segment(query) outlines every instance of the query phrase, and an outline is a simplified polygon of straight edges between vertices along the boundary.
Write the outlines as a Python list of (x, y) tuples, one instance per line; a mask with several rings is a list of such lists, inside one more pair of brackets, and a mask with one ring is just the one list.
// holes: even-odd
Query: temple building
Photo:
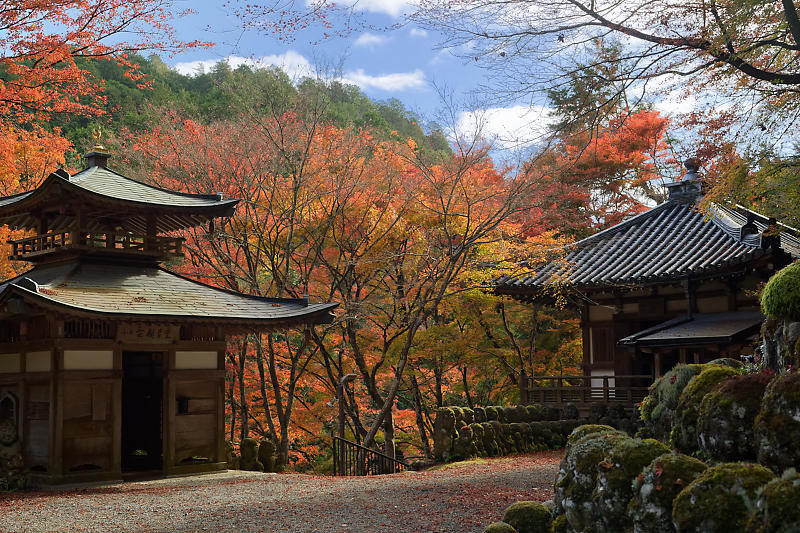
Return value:
[(25, 230), (30, 236), (10, 242), (12, 260), (32, 262), (32, 269), (0, 285), (0, 451), (19, 450), (36, 483), (49, 484), (122, 479), (125, 473), (146, 471), (171, 475), (226, 469), (224, 396), (226, 335), (307, 326), (330, 321), (335, 303), (310, 304), (307, 299), (263, 298), (217, 288), (169, 271), (160, 263), (183, 257), (181, 231), (231, 216), (238, 200), (165, 190), (127, 178), (107, 168), (108, 153), (97, 147), (85, 157), (89, 167), (73, 175), (58, 169), (34, 190), (0, 199), (0, 222), (15, 230)]
[(667, 200), (649, 210), (567, 247), (559, 257), (522, 275), (497, 279), (495, 292), (523, 301), (547, 304), (560, 297), (580, 312), (583, 335), (583, 373), (596, 387), (620, 385), (626, 378), (629, 386), (637, 388), (635, 395), (625, 391), (611, 391), (617, 397), (633, 397), (642, 394), (643, 387), (678, 363), (705, 362), (722, 357), (735, 357), (753, 352), (763, 318), (759, 310), (759, 287), (776, 271), (800, 256), (800, 232), (745, 208), (710, 204), (702, 213), (698, 205), (702, 197), (702, 185), (696, 164), (689, 160), (685, 179), (667, 185)]

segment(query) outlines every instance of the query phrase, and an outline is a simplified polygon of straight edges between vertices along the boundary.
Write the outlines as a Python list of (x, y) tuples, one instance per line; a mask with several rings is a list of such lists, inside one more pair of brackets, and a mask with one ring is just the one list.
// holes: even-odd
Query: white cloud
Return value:
[(356, 70), (345, 73), (342, 79), (343, 82), (355, 85), (362, 89), (375, 89), (385, 91), (401, 91), (409, 89), (424, 87), (425, 83), (425, 75), (422, 70), (417, 69), (412, 72), (387, 74), (375, 76), (366, 74), (363, 69), (356, 69)]
[[(351, 6), (358, 11), (365, 11), (373, 13), (382, 13), (396, 18), (408, 12), (416, 4), (416, 0), (343, 0), (345, 4)], [(309, 3), (314, 0), (307, 0)]]
[(409, 32), (409, 36), (413, 38), (424, 38), (428, 36), (428, 32), (423, 29), (417, 28), (412, 28)]
[[(292, 50), (282, 54), (248, 58), (237, 56), (229, 56), (222, 60), (216, 59), (200, 60), (178, 63), (172, 68), (183, 75), (193, 75), (203, 72), (209, 72), (219, 61), (225, 61), (233, 69), (245, 64), (253, 68), (264, 68), (270, 66), (276, 66), (283, 70), (292, 80), (298, 80), (304, 77), (316, 77), (315, 70), (311, 62), (302, 55)], [(369, 75), (362, 69), (356, 69), (344, 73), (338, 80), (342, 82), (354, 85), (363, 90), (371, 89), (383, 91), (401, 91), (422, 87), (426, 85), (425, 73), (419, 69), (409, 72), (393, 73), (377, 75)]]
[(383, 44), (388, 41), (387, 37), (367, 32), (362, 34), (355, 40), (354, 45), (357, 46), (361, 46), (370, 47)]
[(211, 59), (177, 63), (173, 68), (178, 72), (185, 75), (191, 75), (210, 71), (220, 61), (227, 62), (232, 69), (237, 68), (242, 65), (246, 65), (252, 68), (264, 68), (270, 66), (280, 67), (291, 79), (299, 79), (305, 77), (313, 77), (315, 73), (313, 66), (305, 57), (293, 50), (289, 50), (283, 54), (253, 57), (229, 56), (223, 59)]
[(548, 132), (547, 126), (551, 121), (548, 115), (550, 109), (544, 106), (528, 106), (518, 105), (509, 107), (499, 107), (461, 112), (458, 117), (455, 134), (463, 138), (469, 139), (478, 136), (500, 148), (508, 149), (525, 147), (545, 138)]

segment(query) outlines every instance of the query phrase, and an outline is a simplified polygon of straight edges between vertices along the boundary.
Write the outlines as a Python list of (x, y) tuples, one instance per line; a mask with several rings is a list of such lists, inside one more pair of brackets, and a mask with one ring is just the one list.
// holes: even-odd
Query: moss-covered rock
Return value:
[(498, 408), (494, 406), (488, 406), (486, 407), (485, 408), (486, 421), (498, 420)]
[(434, 448), (434, 456), (439, 461), (446, 461), (450, 460), (452, 453), (453, 440), (457, 437), (456, 430), (456, 419), (453, 410), (447, 407), (437, 408), (433, 434)]
[(777, 472), (800, 465), (800, 372), (792, 372), (774, 378), (767, 388), (762, 400), (761, 410), (755, 420), (754, 429), (758, 452), (758, 461)]
[(764, 287), (761, 296), (761, 307), (765, 314), (770, 317), (794, 320), (800, 320), (800, 260), (785, 267), (773, 275)]
[(724, 463), (707, 469), (679, 493), (673, 503), (672, 517), (678, 533), (713, 532), (728, 533), (744, 531), (749, 517), (749, 511), (755, 504), (759, 490), (775, 477), (770, 470), (760, 465), (747, 463)]
[(579, 419), (579, 412), (578, 407), (571, 403), (567, 403), (564, 407), (562, 411), (562, 419), (567, 420), (575, 420)]
[(687, 365), (679, 364), (653, 383), (650, 387), (647, 395), (640, 406), (640, 416), (646, 427), (647, 433), (659, 440), (666, 441), (669, 437), (672, 427), (674, 412), (678, 404), (681, 393), (690, 380), (704, 369), (702, 365), (691, 364)]
[(753, 533), (800, 533), (800, 476), (794, 468), (786, 470), (780, 478), (773, 480), (766, 484), (758, 499), (748, 522), (746, 531)]
[(691, 454), (699, 450), (700, 446), (697, 437), (697, 420), (702, 400), (718, 384), (738, 374), (735, 369), (725, 366), (714, 365), (705, 367), (700, 373), (692, 378), (683, 390), (673, 416), (675, 422), (671, 434), (671, 445), (683, 453)]
[(275, 472), (276, 459), (275, 458), (276, 447), (274, 441), (267, 439), (261, 442), (258, 449), (258, 460), (262, 463), (265, 472)]
[(550, 533), (552, 530), (552, 518), (551, 511), (541, 503), (534, 501), (522, 501), (513, 504), (506, 509), (502, 521), (510, 525), (519, 533)]
[(590, 433), (573, 444), (561, 464), (554, 485), (554, 498), (558, 512), (563, 511), (572, 528), (579, 532), (583, 532), (601, 520), (595, 501), (592, 497), (596, 483), (599, 463), (619, 444), (630, 437), (619, 431), (613, 430), (608, 432)]
[(703, 462), (683, 454), (667, 453), (656, 458), (637, 475), (632, 486), (632, 494), (627, 513), (636, 533), (675, 533), (675, 527), (672, 521), (672, 507), (675, 497), (708, 467)]
[(592, 423), (596, 423), (602, 418), (606, 417), (608, 407), (605, 403), (599, 402), (595, 402), (590, 405), (588, 413), (587, 420)]
[(764, 393), (770, 379), (765, 373), (756, 373), (737, 376), (722, 382), (702, 399), (697, 424), (697, 438), (701, 447), (711, 458), (721, 461), (756, 460), (757, 447), (753, 429), (754, 421), (760, 409)]
[(479, 423), (485, 422), (486, 420), (486, 415), (485, 411), (483, 407), (476, 407), (473, 409), (474, 413), (474, 422)]
[(732, 368), (737, 370), (742, 369), (743, 365), (742, 362), (732, 358), (718, 358), (706, 363), (709, 365), (713, 365), (724, 366)]
[(598, 464), (598, 473), (593, 498), (601, 519), (596, 530), (611, 533), (623, 533), (631, 529), (632, 523), (627, 514), (627, 507), (633, 495), (632, 490), (632, 484), (642, 470), (656, 458), (670, 451), (663, 443), (652, 439), (624, 439), (611, 449), (603, 461)]
[(504, 522), (495, 522), (490, 524), (484, 528), (483, 533), (517, 533), (517, 531), (510, 525)]
[(466, 459), (477, 455), (477, 450), (473, 443), (473, 429), (469, 426), (462, 426), (458, 431), (458, 435), (453, 444), (452, 460)]
[(567, 520), (565, 514), (559, 514), (553, 519), (552, 528), (553, 533), (574, 533), (574, 531)]
[(257, 440), (252, 438), (247, 438), (242, 441), (240, 448), (241, 455), (240, 464), (240, 469), (247, 471), (255, 471), (264, 472), (264, 466), (258, 459), (258, 450), (259, 444)]
[(239, 469), (239, 456), (236, 454), (234, 445), (232, 441), (227, 440), (225, 441), (226, 449), (226, 461), (228, 469)]
[(527, 415), (527, 420), (530, 422), (535, 422), (544, 420), (546, 416), (546, 412), (544, 408), (538, 405), (530, 405), (526, 407)]
[(588, 424), (577, 426), (568, 436), (565, 448), (565, 456), (569, 454), (572, 446), (578, 441), (589, 434), (598, 433), (614, 433), (618, 431), (614, 428), (608, 425)]

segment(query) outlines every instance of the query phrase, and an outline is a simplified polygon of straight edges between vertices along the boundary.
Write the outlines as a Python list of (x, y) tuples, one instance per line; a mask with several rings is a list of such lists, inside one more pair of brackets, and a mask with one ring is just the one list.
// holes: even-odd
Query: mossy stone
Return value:
[(274, 441), (267, 439), (261, 442), (258, 449), (258, 460), (262, 463), (265, 472), (275, 472), (275, 455), (276, 447)]
[(717, 358), (707, 363), (707, 365), (713, 365), (724, 366), (738, 370), (742, 368), (743, 366), (742, 362), (732, 358)]
[(761, 307), (766, 315), (773, 318), (780, 318), (792, 320), (800, 320), (800, 261), (796, 261), (775, 273), (765, 285), (761, 295)]
[(698, 451), (700, 447), (697, 437), (697, 420), (701, 403), (704, 397), (718, 384), (738, 374), (735, 369), (725, 366), (715, 366), (707, 366), (697, 375), (693, 377), (684, 389), (681, 395), (673, 417), (675, 422), (671, 432), (670, 439), (672, 446), (684, 453), (690, 454)]
[(567, 403), (564, 407), (562, 411), (562, 419), (569, 420), (574, 420), (579, 418), (579, 411), (576, 405), (571, 403)]
[(695, 458), (683, 454), (670, 453), (657, 457), (636, 476), (632, 486), (632, 497), (626, 511), (636, 533), (675, 533), (675, 527), (672, 521), (672, 504), (677, 495), (706, 469), (707, 465)]
[(569, 454), (571, 447), (578, 441), (589, 434), (598, 433), (614, 433), (618, 431), (614, 428), (607, 425), (589, 424), (585, 424), (577, 427), (569, 434), (566, 442), (565, 455)]
[(486, 420), (486, 414), (484, 408), (480, 407), (476, 407), (473, 409), (474, 415), (474, 422), (479, 423), (485, 422)]
[(678, 404), (682, 391), (692, 378), (701, 372), (704, 367), (703, 365), (689, 364), (690, 365), (679, 364), (653, 383), (649, 388), (648, 395), (643, 401), (640, 407), (640, 418), (645, 422), (648, 433), (659, 440), (666, 441), (669, 437), (672, 426), (674, 412)]
[(764, 394), (760, 411), (755, 421), (754, 430), (758, 451), (758, 462), (767, 466), (777, 472), (800, 465), (800, 372), (795, 371), (774, 378), (768, 386)]
[(519, 533), (550, 533), (552, 530), (552, 518), (551, 511), (541, 503), (534, 501), (522, 501), (517, 502), (506, 508), (502, 521), (510, 525)]
[(517, 531), (510, 525), (504, 522), (495, 522), (490, 524), (484, 528), (483, 533), (517, 533)]
[(800, 476), (794, 468), (784, 471), (782, 476), (767, 483), (759, 496), (748, 523), (746, 531), (753, 533), (800, 533)]
[(598, 470), (598, 464), (622, 441), (630, 438), (626, 434), (616, 431), (602, 433), (592, 433), (585, 436), (573, 444), (561, 464), (554, 485), (554, 498), (557, 509), (563, 511), (573, 529), (583, 532), (600, 521), (599, 511), (592, 496), (596, 485)]
[(760, 465), (748, 463), (725, 463), (708, 468), (678, 494), (673, 503), (672, 517), (677, 533), (714, 532), (723, 533), (745, 531), (746, 523), (749, 517), (749, 509), (753, 508), (760, 489), (775, 477), (770, 470)]
[(544, 409), (540, 406), (536, 405), (530, 405), (526, 407), (527, 414), (527, 418), (528, 422), (535, 422), (543, 420), (545, 417), (545, 413)]
[(565, 514), (559, 514), (553, 519), (552, 528), (553, 533), (574, 533), (574, 531), (567, 520)]
[(665, 444), (653, 439), (624, 439), (611, 449), (603, 461), (598, 464), (598, 475), (593, 497), (601, 518), (601, 522), (596, 529), (609, 533), (624, 533), (632, 528), (632, 523), (627, 514), (627, 507), (633, 495), (632, 484), (642, 470), (656, 458), (670, 451)]
[(264, 472), (264, 466), (258, 459), (258, 450), (259, 444), (257, 440), (252, 438), (247, 438), (242, 441), (240, 448), (241, 455), (240, 464), (240, 469), (247, 471), (255, 471)]
[(702, 449), (712, 458), (719, 461), (756, 460), (757, 447), (753, 429), (755, 419), (761, 407), (763, 395), (770, 380), (768, 375), (761, 373), (754, 373), (737, 376), (722, 382), (703, 398), (697, 422), (697, 439)]
[(485, 411), (486, 419), (487, 421), (498, 420), (498, 408), (493, 406), (486, 406)]

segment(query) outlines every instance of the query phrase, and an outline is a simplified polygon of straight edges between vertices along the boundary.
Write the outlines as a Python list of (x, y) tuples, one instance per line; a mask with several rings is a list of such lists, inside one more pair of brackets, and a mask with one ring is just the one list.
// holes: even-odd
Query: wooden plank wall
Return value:
[(88, 470), (111, 470), (113, 465), (113, 440), (114, 427), (112, 399), (112, 382), (82, 381), (66, 381), (64, 385), (63, 424), (63, 464), (65, 473)]
[(216, 380), (205, 380), (201, 381), (175, 381), (175, 396), (174, 403), (183, 398), (188, 405), (188, 412), (184, 413), (176, 412), (174, 420), (175, 434), (175, 465), (191, 463), (193, 457), (207, 458), (211, 462), (218, 461), (217, 454), (218, 408)]

